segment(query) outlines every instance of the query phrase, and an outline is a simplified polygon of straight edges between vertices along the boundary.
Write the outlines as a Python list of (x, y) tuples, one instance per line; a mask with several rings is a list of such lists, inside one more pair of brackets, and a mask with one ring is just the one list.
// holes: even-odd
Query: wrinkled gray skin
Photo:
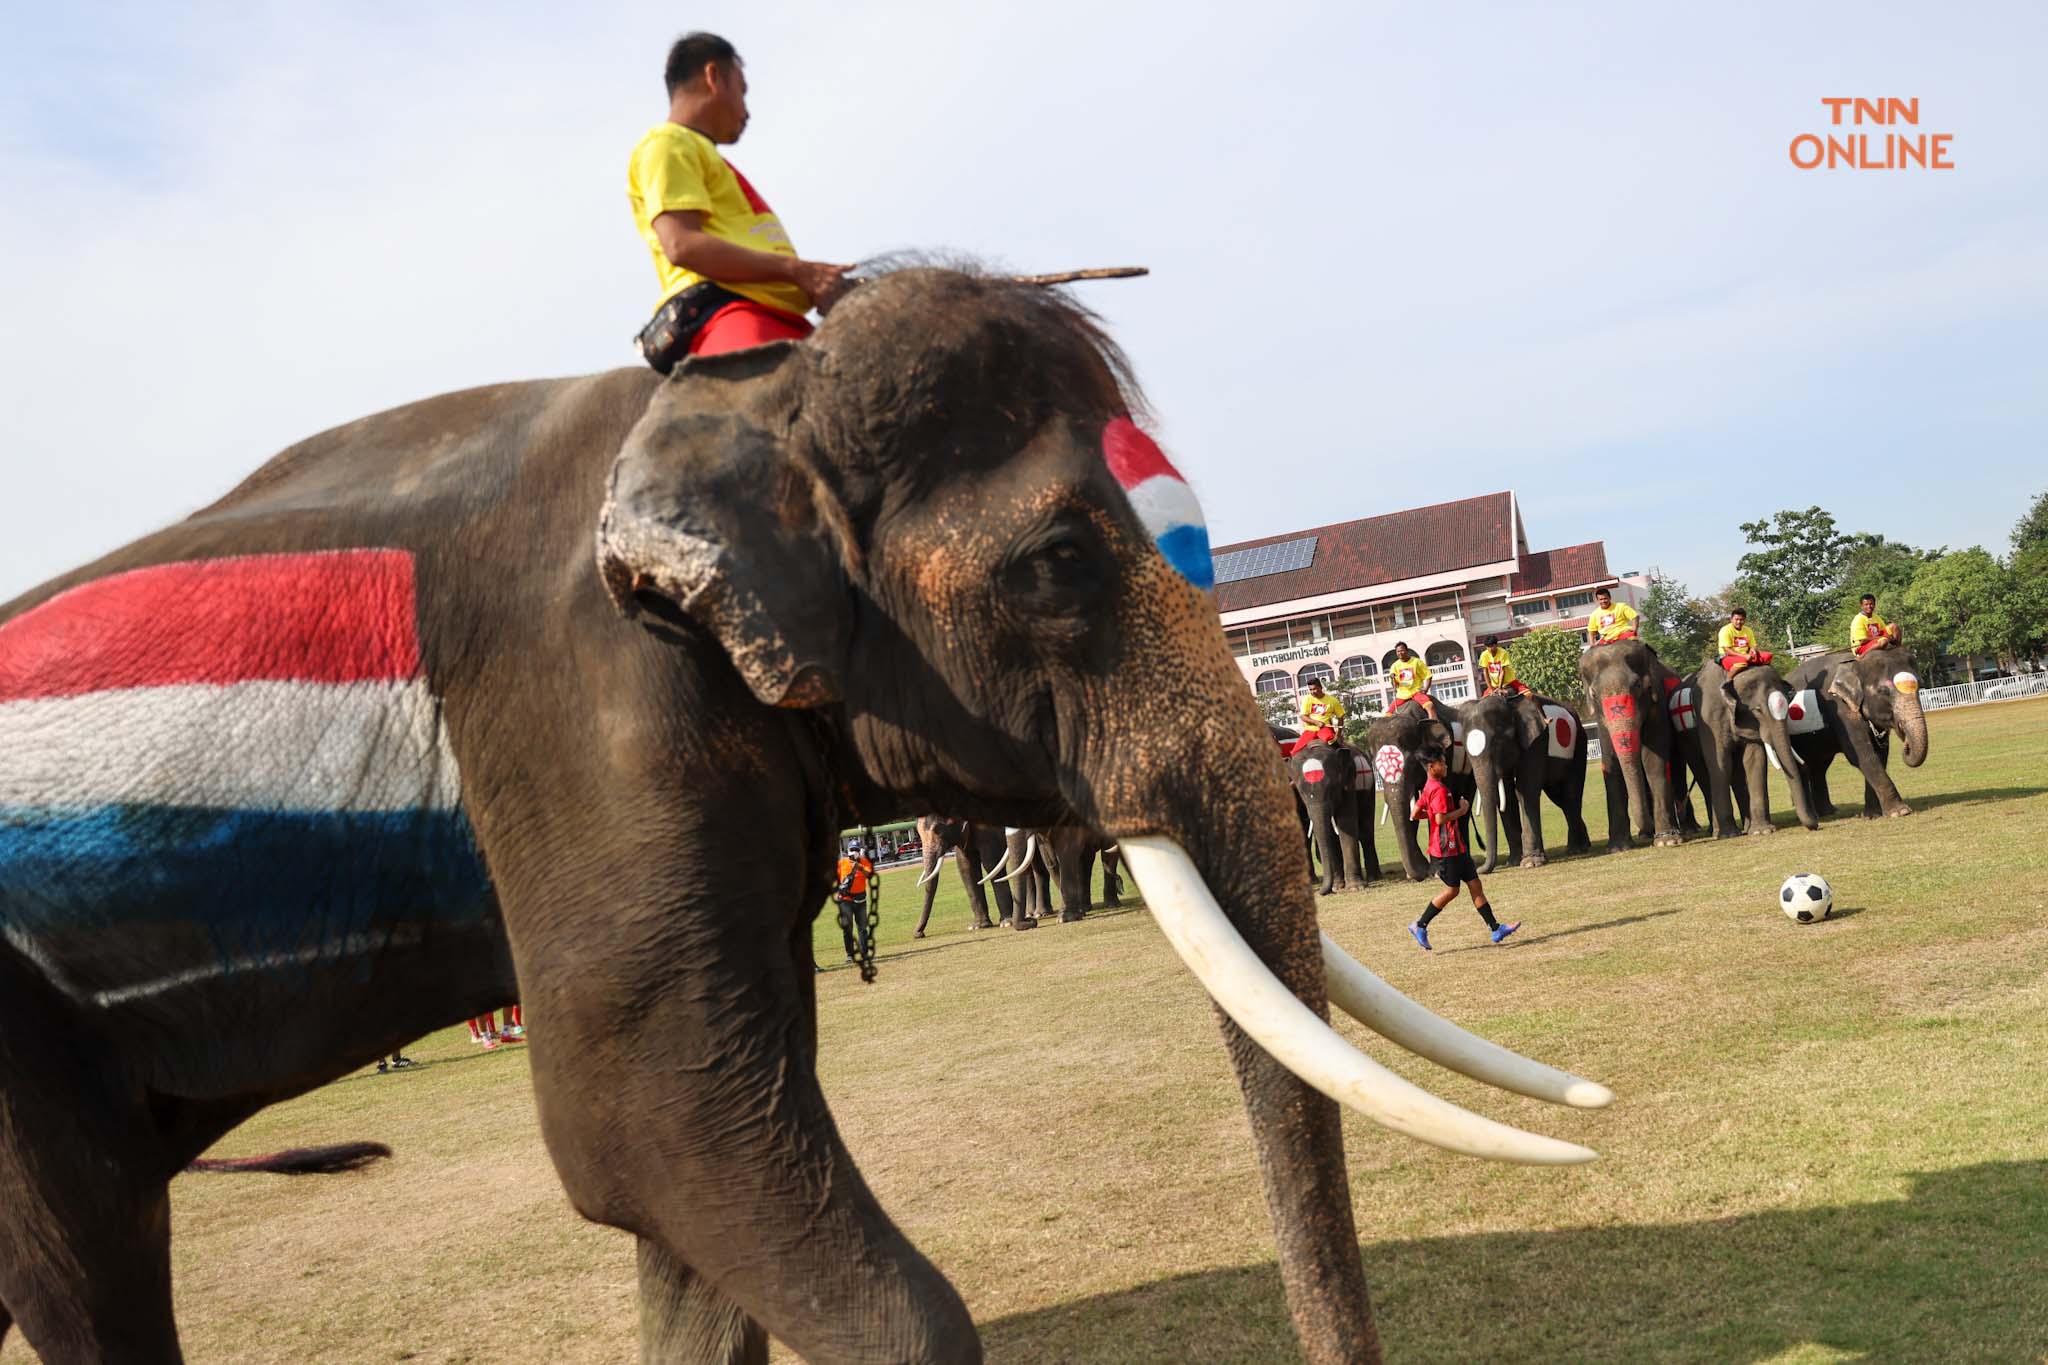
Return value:
[[(1793, 738), (1801, 758), (1808, 796), (1819, 815), (1836, 814), (1826, 788), (1826, 770), (1838, 754), (1850, 758), (1865, 780), (1864, 817), (1903, 816), (1912, 812), (1887, 773), (1891, 734), (1899, 734), (1907, 767), (1918, 768), (1928, 754), (1928, 727), (1918, 696), (1917, 670), (1904, 647), (1887, 644), (1858, 657), (1846, 650), (1805, 660), (1789, 679), (1794, 690), (1815, 689), (1826, 725), (1822, 730)], [(1915, 675), (1912, 691), (1900, 692), (1893, 679), (1901, 673)]]
[(924, 939), (935, 900), (939, 879), (931, 875), (946, 853), (954, 852), (956, 869), (964, 884), (973, 914), (972, 929), (993, 928), (989, 915), (986, 889), (980, 883), (983, 870), (972, 838), (973, 822), (926, 815), (918, 819), (922, 858), (921, 872), (922, 910), (912, 938)]
[(1588, 692), (1586, 718), (1600, 727), (1602, 780), (1607, 794), (1610, 851), (1632, 849), (1631, 829), (1660, 846), (1675, 846), (1683, 842), (1680, 804), (1686, 805), (1678, 746), (1666, 707), (1667, 685), (1678, 678), (1641, 640), (1626, 640), (1585, 649), (1578, 670)]
[[(1396, 846), (1408, 880), (1421, 881), (1432, 877), (1420, 835), (1423, 827), (1411, 817), (1413, 802), (1428, 779), (1419, 756), (1424, 749), (1442, 749), (1451, 765), (1446, 784), (1454, 797), (1472, 800), (1476, 793), (1467, 752), (1452, 727), (1454, 722), (1462, 724), (1461, 707), (1438, 699), (1436, 706), (1439, 719), (1431, 721), (1419, 705), (1409, 704), (1370, 723), (1359, 758), (1370, 772), (1382, 747), (1390, 744), (1401, 750), (1405, 762), (1397, 789), (1382, 791), (1394, 824)], [(1366, 812), (1368, 828), (1372, 817), (1369, 800)]]
[[(1317, 743), (1288, 760), (1290, 779), (1307, 815), (1322, 868), (1321, 895), (1329, 895), (1340, 889), (1360, 888), (1382, 878), (1371, 824), (1373, 799), (1370, 767), (1350, 748)], [(1306, 767), (1310, 759), (1321, 765), (1320, 770)], [(1362, 779), (1366, 784), (1362, 792), (1357, 786)]]
[[(1569, 852), (1590, 852), (1590, 836), (1582, 812), (1586, 767), (1586, 732), (1581, 718), (1572, 713), (1576, 727), (1570, 756), (1552, 758), (1541, 707), (1545, 704), (1571, 708), (1543, 697), (1521, 698), (1499, 691), (1460, 708), (1476, 795), (1476, 808), (1485, 851), (1478, 868), (1483, 873), (1494, 872), (1501, 851), (1496, 820), (1505, 823), (1507, 858), (1525, 868), (1543, 867), (1548, 861), (1541, 820), (1541, 801), (1546, 795), (1565, 817)], [(1469, 753), (1473, 734), (1484, 734), (1485, 742), (1479, 753)]]
[[(443, 712), (491, 902), (473, 929), (443, 931), (435, 904), (378, 906), (393, 930), (366, 953), (312, 957), (192, 979), (167, 998), (102, 997), (66, 990), (56, 950), (126, 967), (109, 935), (0, 946), (0, 1303), (47, 1362), (176, 1361), (167, 1183), (185, 1163), (255, 1112), (516, 995), (538, 1022), (528, 1050), (542, 1136), (573, 1208), (636, 1237), (644, 1359), (763, 1361), (770, 1333), (808, 1362), (977, 1362), (982, 1346), (962, 1298), (884, 1212), (838, 1132), (819, 1081), (812, 924), (830, 889), (840, 829), (938, 810), (1000, 825), (1078, 824), (1119, 840), (1152, 835), (1182, 846), (1247, 945), (1310, 1011), (1328, 1017), (1314, 897), (1302, 881), (1288, 789), (1208, 597), (1170, 567), (1104, 461), (1104, 431), (1135, 403), (1104, 340), (1060, 295), (950, 271), (888, 275), (849, 294), (811, 340), (689, 360), (666, 382), (645, 371), (472, 390), (361, 420), (290, 449), (212, 508), (0, 607), (2, 623), (80, 582), (147, 565), (267, 552), (386, 546), (414, 557), (422, 671)], [(1293, 1327), (1310, 1362), (1377, 1359), (1337, 1107), (1218, 1015), (1247, 1110)], [(1174, 1199), (1161, 1191), (1161, 1236), (1172, 1236)], [(1175, 707), (1132, 707), (1131, 697), (1174, 696)]]
[(1709, 662), (1685, 682), (1693, 689), (1699, 721), (1691, 731), (1677, 731), (1680, 747), (1706, 793), (1713, 835), (1718, 838), (1775, 833), (1769, 806), (1769, 765), (1764, 746), (1768, 746), (1787, 775), (1795, 810), (1802, 827), (1818, 829), (1818, 818), (1798, 774), (1800, 765), (1786, 721), (1772, 709), (1771, 698), (1777, 697), (1780, 711), (1789, 703), (1795, 690), (1769, 665), (1754, 665), (1732, 678), (1738, 704), (1731, 706), (1722, 684), (1730, 679), (1718, 662)]

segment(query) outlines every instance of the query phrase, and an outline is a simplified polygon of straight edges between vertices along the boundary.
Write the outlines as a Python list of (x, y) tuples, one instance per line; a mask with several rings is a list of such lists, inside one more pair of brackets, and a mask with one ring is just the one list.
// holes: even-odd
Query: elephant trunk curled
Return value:
[(1904, 746), (1903, 760), (1908, 768), (1917, 768), (1925, 761), (1928, 751), (1928, 729), (1925, 714), (1916, 691), (1898, 693), (1892, 702), (1893, 726), (1901, 736)]

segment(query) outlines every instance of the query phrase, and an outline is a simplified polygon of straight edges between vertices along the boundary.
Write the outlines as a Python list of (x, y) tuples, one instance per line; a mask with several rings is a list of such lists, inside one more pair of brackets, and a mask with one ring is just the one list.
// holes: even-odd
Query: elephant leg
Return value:
[(768, 1335), (734, 1302), (656, 1243), (643, 1238), (637, 1241), (640, 1320), (640, 1357), (644, 1365), (767, 1365)]
[(1059, 875), (1059, 890), (1061, 905), (1060, 918), (1062, 922), (1081, 921), (1090, 907), (1090, 897), (1096, 853), (1089, 841), (1082, 841), (1061, 860)]
[(1745, 832), (1751, 835), (1775, 833), (1775, 826), (1770, 817), (1768, 790), (1768, 761), (1761, 745), (1744, 745), (1742, 756), (1746, 794), (1744, 802)]
[(928, 837), (924, 845), (920, 877), (923, 900), (921, 914), (913, 932), (913, 938), (922, 939), (925, 935), (934, 904), (937, 890), (936, 872), (943, 855), (935, 840)]
[(1104, 902), (1107, 907), (1120, 907), (1122, 902), (1123, 882), (1120, 874), (1121, 856), (1120, 851), (1115, 845), (1103, 852), (1101, 858), (1104, 877)]
[(1731, 747), (1709, 733), (1702, 736), (1699, 747), (1708, 785), (1707, 798), (1713, 837), (1720, 839), (1734, 837), (1738, 831), (1733, 808), (1729, 762)]
[(987, 892), (980, 882), (985, 870), (978, 855), (971, 845), (964, 844), (956, 851), (954, 860), (967, 893), (973, 915), (972, 926), (976, 930), (994, 927), (990, 918)]
[(1404, 774), (1397, 796), (1397, 803), (1393, 813), (1397, 850), (1400, 855), (1405, 874), (1410, 881), (1423, 881), (1429, 878), (1428, 868), (1418, 843), (1419, 826), (1410, 813), (1420, 786), (1408, 775)]
[(1838, 809), (1832, 800), (1827, 777), (1828, 770), (1835, 758), (1835, 748), (1831, 745), (1825, 745), (1802, 765), (1803, 776), (1809, 785), (1810, 802), (1817, 815), (1831, 817), (1838, 815)]
[(1544, 796), (1543, 769), (1538, 767), (1521, 783), (1519, 792), (1522, 820), (1517, 822), (1516, 834), (1520, 834), (1520, 849), (1516, 860), (1521, 867), (1538, 868), (1547, 865), (1547, 847), (1542, 828), (1542, 801)]
[(181, 1361), (173, 1316), (168, 1179), (184, 1163), (163, 1144), (141, 1088), (111, 1049), (56, 1022), (67, 1018), (45, 983), (10, 955), (0, 954), (0, 1191), (0, 1299), (39, 1358), (50, 1362)]
[(1847, 717), (1842, 723), (1849, 742), (1848, 749), (1865, 779), (1865, 818), (1912, 814), (1912, 808), (1906, 803), (1889, 777), (1888, 766), (1889, 736), (1871, 736), (1859, 718)]

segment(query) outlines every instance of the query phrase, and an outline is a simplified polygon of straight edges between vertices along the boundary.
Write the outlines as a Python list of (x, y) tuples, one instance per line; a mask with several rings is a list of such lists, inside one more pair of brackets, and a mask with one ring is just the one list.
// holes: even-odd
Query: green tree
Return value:
[(1909, 641), (1917, 646), (1923, 641), (1963, 660), (1974, 678), (1977, 659), (1989, 659), (2009, 664), (2025, 653), (2029, 629), (2022, 594), (2015, 593), (2013, 572), (1980, 547), (1970, 547), (1923, 566), (1904, 596), (1902, 614)]
[(1300, 730), (1299, 704), (1293, 692), (1259, 693), (1256, 699), (1262, 714), (1269, 724)]
[(1510, 659), (1518, 677), (1536, 692), (1579, 709), (1582, 686), (1577, 672), (1583, 637), (1580, 632), (1552, 626), (1538, 628), (1510, 642), (1507, 647)]
[(2037, 546), (2048, 545), (2048, 492), (2043, 492), (2035, 497), (2026, 513), (2015, 525), (2012, 535), (2012, 549), (2015, 557)]
[(1816, 640), (1835, 605), (1853, 538), (1839, 531), (1832, 515), (1816, 505), (1802, 511), (1781, 510), (1768, 519), (1741, 524), (1746, 541), (1755, 548), (1738, 559), (1735, 589), (1758, 624), (1772, 626), (1771, 639), (1780, 639), (1788, 628), (1800, 642)]
[(1651, 588), (1641, 608), (1639, 634), (1665, 662), (1682, 672), (1690, 670), (1709, 656), (1722, 616), (1708, 601), (1689, 596), (1683, 583), (1657, 573), (1651, 577)]
[(2015, 617), (2025, 657), (2036, 660), (2048, 650), (2048, 541), (2042, 541), (2015, 551), (2009, 562), (2012, 595), (2010, 609)]

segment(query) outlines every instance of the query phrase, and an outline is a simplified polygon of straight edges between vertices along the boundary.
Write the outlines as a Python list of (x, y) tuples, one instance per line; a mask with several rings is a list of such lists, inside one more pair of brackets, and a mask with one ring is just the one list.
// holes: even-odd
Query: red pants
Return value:
[(1724, 671), (1732, 675), (1753, 664), (1768, 665), (1774, 657), (1770, 651), (1757, 651), (1754, 655), (1747, 657), (1735, 654), (1721, 655), (1720, 664)]
[(1620, 633), (1610, 639), (1600, 640), (1595, 640), (1592, 645), (1596, 647), (1599, 645), (1637, 639), (1637, 633), (1633, 630), (1629, 630)]
[(1525, 682), (1518, 679), (1503, 684), (1497, 687), (1489, 687), (1482, 696), (1490, 696), (1500, 692), (1508, 692), (1521, 696), (1533, 696), (1531, 690)]
[(1313, 730), (1307, 731), (1297, 739), (1288, 751), (1290, 757), (1298, 754), (1317, 743), (1333, 744), (1336, 740), (1336, 731), (1331, 727), (1326, 726)]
[(688, 354), (711, 355), (757, 346), (781, 339), (802, 340), (815, 330), (806, 319), (748, 300), (728, 304), (714, 312), (693, 337)]
[(1428, 692), (1419, 692), (1409, 697), (1396, 699), (1392, 704), (1388, 713), (1390, 715), (1404, 705), (1412, 702), (1421, 705), (1429, 713), (1434, 714), (1434, 698)]
[(1897, 643), (1899, 638), (1895, 627), (1885, 633), (1872, 637), (1855, 646), (1855, 653), (1859, 658), (1869, 650), (1882, 644)]

